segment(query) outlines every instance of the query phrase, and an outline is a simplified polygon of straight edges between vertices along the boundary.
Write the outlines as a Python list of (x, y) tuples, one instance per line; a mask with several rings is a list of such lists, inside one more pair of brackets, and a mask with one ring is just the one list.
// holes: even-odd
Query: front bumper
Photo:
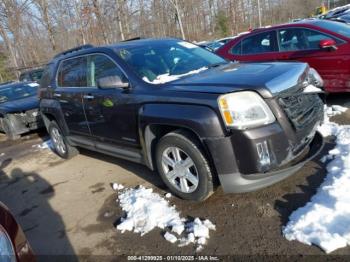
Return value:
[[(34, 130), (44, 127), (44, 123), (43, 122), (40, 114), (37, 109), (33, 109), (22, 113), (8, 113), (6, 116), (8, 120), (9, 130), (8, 131), (13, 134), (16, 135), (20, 135), (28, 132)], [(4, 129), (4, 127), (0, 128)], [(5, 131), (6, 133), (6, 130), (1, 130)]]
[[(205, 143), (211, 155), (217, 173), (224, 192), (229, 193), (237, 193), (253, 191), (271, 185), (284, 179), (298, 171), (307, 162), (318, 154), (322, 149), (324, 145), (324, 141), (322, 135), (317, 132), (303, 147), (303, 149), (297, 152), (290, 147), (290, 143), (285, 135), (278, 125), (271, 125), (260, 130), (256, 133), (246, 133), (239, 137), (236, 134), (228, 137), (205, 139)], [(261, 161), (256, 145), (263, 141), (267, 141), (266, 143), (269, 150), (269, 155), (270, 159), (269, 164), (265, 167), (261, 165)]]

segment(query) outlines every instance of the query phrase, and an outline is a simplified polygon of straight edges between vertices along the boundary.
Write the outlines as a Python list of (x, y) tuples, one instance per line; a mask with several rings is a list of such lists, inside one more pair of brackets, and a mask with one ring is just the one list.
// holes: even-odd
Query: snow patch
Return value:
[(323, 90), (313, 85), (309, 85), (305, 87), (303, 91), (303, 93), (323, 93)]
[(52, 149), (54, 148), (51, 139), (45, 141), (41, 144), (37, 144), (32, 146), (33, 148), (42, 149)]
[(37, 83), (29, 83), (28, 86), (33, 87), (37, 87), (40, 85)]
[(185, 76), (196, 74), (200, 73), (200, 72), (209, 69), (206, 67), (202, 67), (202, 68), (195, 70), (189, 72), (184, 74), (178, 75), (169, 75), (169, 73), (159, 75), (152, 81), (150, 81), (147, 77), (143, 77), (143, 80), (146, 82), (154, 84), (162, 84), (173, 81)]
[(168, 232), (167, 231), (164, 235), (164, 238), (168, 241), (172, 243), (175, 243), (177, 241), (177, 237), (174, 235)]
[(172, 194), (171, 196), (171, 193), (166, 193), (165, 196), (167, 198), (171, 198)]
[(340, 248), (350, 245), (350, 143), (350, 125), (339, 125), (329, 121), (329, 117), (348, 110), (345, 107), (335, 106), (325, 108), (325, 122), (319, 129), (324, 136), (332, 135), (336, 137), (336, 145), (334, 149), (330, 150), (328, 155), (322, 158), (323, 161), (332, 160), (326, 167), (328, 174), (315, 195), (310, 199), (312, 200), (303, 207), (298, 209), (292, 213), (287, 224), (283, 230), (283, 235), (289, 240), (297, 240), (308, 245), (315, 244), (328, 253)]
[(121, 223), (117, 225), (117, 229), (122, 231), (123, 234), (126, 231), (132, 231), (136, 233), (140, 233), (142, 236), (147, 233), (156, 228), (159, 228), (166, 231), (163, 238), (172, 243), (176, 243), (180, 246), (184, 246), (193, 243), (201, 250), (202, 246), (206, 244), (209, 237), (209, 231), (216, 229), (214, 224), (207, 219), (203, 220), (196, 218), (192, 222), (181, 217), (175, 206), (171, 206), (169, 202), (158, 194), (154, 193), (152, 189), (148, 189), (140, 185), (138, 188), (132, 189), (128, 188), (118, 194), (118, 198), (122, 209), (126, 212), (126, 217), (121, 219)]
[(113, 190), (117, 191), (120, 190), (124, 189), (124, 186), (120, 184), (116, 183), (113, 183), (112, 186)]

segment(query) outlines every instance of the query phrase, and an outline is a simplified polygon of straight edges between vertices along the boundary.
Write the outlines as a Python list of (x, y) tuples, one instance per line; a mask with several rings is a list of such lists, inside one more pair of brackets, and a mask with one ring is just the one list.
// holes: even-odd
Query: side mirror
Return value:
[(113, 75), (115, 76), (110, 76), (102, 77), (97, 80), (97, 84), (99, 88), (108, 89), (120, 88), (125, 89), (129, 87), (129, 83), (127, 83), (123, 82), (119, 76)]
[(323, 39), (325, 40), (321, 40), (319, 43), (320, 48), (323, 49), (333, 50), (337, 50), (336, 43), (333, 39)]

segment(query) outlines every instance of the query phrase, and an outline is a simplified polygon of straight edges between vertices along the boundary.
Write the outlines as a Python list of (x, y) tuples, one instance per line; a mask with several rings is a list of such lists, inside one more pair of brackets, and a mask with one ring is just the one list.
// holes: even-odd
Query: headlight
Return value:
[(248, 91), (241, 92), (233, 93), (223, 95), (218, 98), (218, 102), (220, 110), (226, 126), (239, 129), (243, 129), (265, 125), (271, 123), (275, 122), (275, 117), (268, 106), (265, 102), (259, 95), (254, 92)]
[(9, 237), (1, 225), (0, 226), (0, 255), (1, 261), (12, 262), (16, 262), (16, 257), (12, 243)]
[(324, 83), (323, 79), (322, 78), (314, 68), (310, 68), (309, 73), (309, 83), (315, 85), (317, 87), (323, 87)]

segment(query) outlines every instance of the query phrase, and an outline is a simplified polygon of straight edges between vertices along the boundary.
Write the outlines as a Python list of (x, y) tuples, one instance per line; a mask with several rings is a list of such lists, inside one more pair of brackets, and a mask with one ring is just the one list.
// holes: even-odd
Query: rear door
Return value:
[(86, 85), (86, 78), (87, 58), (83, 56), (68, 59), (61, 62), (59, 66), (57, 78), (57, 86), (54, 92), (55, 99), (59, 101), (64, 117), (66, 123), (69, 129), (70, 135), (84, 136), (91, 136), (84, 112), (82, 97), (83, 91)]
[[(282, 60), (299, 61), (308, 63), (311, 67), (315, 68), (325, 81), (325, 88), (328, 90), (337, 91), (341, 91), (348, 88), (347, 83), (349, 80), (349, 69), (347, 56), (345, 48), (344, 41), (333, 36), (313, 29), (292, 27), (278, 30), (278, 37), (279, 49), (278, 60)], [(337, 45), (337, 50), (320, 49), (319, 45), (320, 41), (327, 39), (333, 39)]]
[(277, 41), (276, 37), (276, 33), (275, 29), (270, 31), (266, 31), (261, 33), (250, 35), (244, 38), (239, 42), (232, 47), (229, 51), (229, 55), (231, 60), (244, 61), (252, 62), (275, 61), (278, 53)]

